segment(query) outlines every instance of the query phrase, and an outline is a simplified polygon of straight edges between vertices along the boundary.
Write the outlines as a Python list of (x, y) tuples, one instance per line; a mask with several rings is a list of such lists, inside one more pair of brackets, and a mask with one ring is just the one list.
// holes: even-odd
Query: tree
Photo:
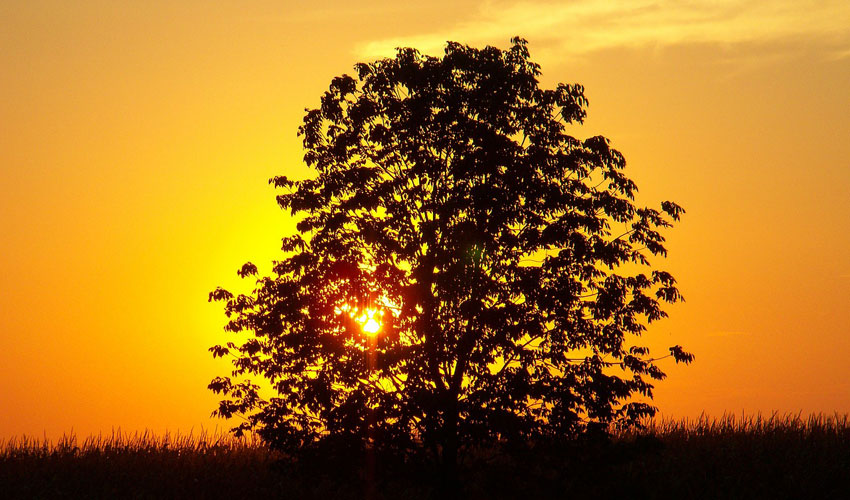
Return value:
[[(625, 159), (603, 136), (579, 140), (567, 134), (567, 126), (583, 122), (587, 103), (582, 86), (560, 84), (550, 91), (538, 88), (539, 65), (530, 60), (526, 40), (515, 38), (507, 51), (492, 47), (479, 49), (449, 42), (442, 58), (428, 57), (411, 48), (399, 49), (395, 58), (355, 65), (356, 76), (334, 77), (318, 109), (308, 110), (300, 129), (307, 163), (317, 176), (299, 181), (277, 176), (269, 181), (284, 191), (276, 201), (298, 219), (297, 233), (283, 239), (284, 258), (273, 265), (274, 276), (258, 277), (254, 293), (235, 296), (219, 287), (209, 298), (225, 302), (228, 332), (248, 332), (247, 341), (211, 347), (214, 356), (233, 355), (233, 377), (214, 378), (209, 388), (225, 397), (214, 414), (246, 418), (234, 431), (254, 431), (276, 448), (294, 451), (332, 442), (348, 446), (430, 451), (451, 468), (463, 448), (491, 443), (570, 438), (588, 430), (633, 425), (656, 411), (650, 403), (654, 381), (665, 377), (646, 347), (633, 344), (648, 324), (666, 316), (660, 305), (682, 299), (671, 274), (651, 267), (649, 257), (667, 255), (660, 232), (684, 212), (676, 203), (663, 202), (659, 210), (635, 206), (636, 184), (624, 175)], [(680, 363), (694, 357), (675, 345), (668, 354)], [(260, 385), (245, 376), (262, 376), (273, 397), (262, 397)], [(258, 275), (250, 262), (238, 272), (243, 277)]]

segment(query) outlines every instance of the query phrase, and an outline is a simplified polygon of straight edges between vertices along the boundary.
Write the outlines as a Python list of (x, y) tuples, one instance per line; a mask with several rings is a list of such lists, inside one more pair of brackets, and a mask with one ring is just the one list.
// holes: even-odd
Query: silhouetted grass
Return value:
[[(846, 417), (776, 415), (766, 418), (762, 416), (651, 422), (645, 430), (619, 432), (610, 440), (581, 440), (564, 445), (538, 443), (508, 451), (479, 450), (469, 457), (461, 470), (462, 498), (850, 498), (850, 418)], [(377, 460), (375, 481), (365, 481), (360, 460), (352, 460), (349, 467), (336, 462), (295, 465), (255, 440), (205, 434), (184, 436), (116, 433), (105, 437), (91, 437), (79, 442), (73, 435), (52, 443), (26, 437), (0, 443), (0, 498), (319, 498), (326, 500), (337, 498), (439, 498), (437, 468)]]
[(126, 434), (119, 431), (107, 436), (93, 436), (80, 441), (73, 435), (63, 437), (56, 444), (43, 439), (19, 438), (0, 443), (0, 498), (241, 498), (246, 494), (252, 497), (274, 497), (283, 491), (273, 467), (277, 456), (255, 439), (235, 439), (228, 436), (202, 434), (181, 436), (157, 436), (149, 432)]
[(484, 467), (480, 476), (470, 483), (481, 489), (474, 494), (483, 498), (489, 494), (518, 497), (526, 494), (567, 498), (719, 498), (785, 498), (792, 499), (815, 498), (850, 499), (850, 421), (847, 415), (829, 417), (818, 415), (805, 418), (792, 415), (775, 415), (766, 418), (761, 416), (743, 417), (725, 416), (719, 419), (703, 418), (692, 420), (651, 422), (645, 430), (620, 432), (610, 442), (578, 443), (564, 447), (535, 446), (532, 450), (512, 457), (503, 467)]

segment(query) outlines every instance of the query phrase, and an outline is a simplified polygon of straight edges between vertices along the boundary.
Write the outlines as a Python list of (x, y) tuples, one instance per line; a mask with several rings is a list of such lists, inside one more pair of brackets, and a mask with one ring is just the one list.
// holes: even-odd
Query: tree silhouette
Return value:
[[(233, 377), (216, 377), (208, 387), (224, 396), (215, 415), (245, 417), (234, 432), (255, 431), (276, 448), (295, 451), (331, 442), (347, 446), (427, 451), (452, 468), (460, 450), (477, 445), (569, 438), (589, 430), (634, 424), (656, 411), (649, 403), (654, 381), (665, 377), (646, 347), (633, 344), (649, 323), (667, 315), (659, 305), (682, 299), (671, 274), (650, 267), (649, 257), (667, 255), (660, 232), (684, 212), (678, 205), (665, 201), (658, 210), (634, 205), (635, 184), (624, 175), (625, 159), (600, 136), (581, 141), (567, 134), (567, 125), (583, 122), (587, 103), (582, 86), (560, 84), (550, 91), (538, 88), (539, 65), (530, 60), (526, 41), (515, 37), (509, 50), (479, 49), (449, 42), (442, 58), (428, 57), (411, 48), (399, 49), (395, 58), (355, 66), (357, 76), (334, 77), (318, 109), (308, 110), (299, 131), (315, 177), (296, 181), (279, 175), (269, 181), (284, 191), (276, 201), (298, 218), (297, 233), (283, 239), (284, 259), (274, 263), (274, 276), (258, 277), (252, 294), (235, 296), (219, 287), (209, 298), (224, 301), (230, 332), (248, 331), (247, 341), (210, 348), (214, 356), (233, 355)], [(686, 363), (694, 357), (675, 345), (667, 356)], [(266, 397), (250, 376), (263, 377), (272, 397)], [(238, 272), (243, 278), (258, 272), (250, 262)]]

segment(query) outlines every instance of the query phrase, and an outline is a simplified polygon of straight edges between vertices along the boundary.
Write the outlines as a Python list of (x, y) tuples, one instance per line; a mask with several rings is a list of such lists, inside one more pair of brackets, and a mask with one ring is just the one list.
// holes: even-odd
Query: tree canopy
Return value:
[[(209, 387), (224, 397), (215, 413), (221, 417), (244, 416), (235, 432), (254, 431), (274, 446), (291, 452), (329, 442), (431, 452), (446, 462), (456, 462), (459, 449), (501, 442), (570, 438), (590, 429), (633, 424), (656, 411), (650, 401), (654, 382), (666, 376), (639, 339), (647, 324), (666, 316), (661, 305), (682, 300), (672, 275), (650, 264), (650, 258), (667, 256), (662, 232), (685, 211), (668, 201), (656, 209), (635, 205), (636, 184), (624, 174), (625, 158), (602, 136), (578, 140), (567, 129), (584, 121), (587, 103), (582, 85), (560, 84), (552, 89), (539, 88), (540, 66), (531, 61), (526, 41), (515, 37), (509, 49), (474, 48), (449, 41), (442, 57), (426, 56), (411, 48), (399, 48), (395, 57), (355, 65), (356, 75), (334, 77), (318, 108), (308, 110), (299, 131), (305, 149), (304, 160), (316, 175), (299, 181), (277, 176), (269, 181), (282, 190), (276, 201), (298, 220), (296, 233), (283, 238), (283, 259), (274, 263), (273, 276), (257, 277), (253, 293), (236, 295), (219, 288), (209, 298), (224, 301), (228, 329), (243, 340), (212, 347), (213, 356), (233, 356), (233, 375), (214, 379)], [(666, 356), (687, 363), (694, 357), (675, 345)], [(242, 277), (259, 275), (250, 262), (238, 271)]]

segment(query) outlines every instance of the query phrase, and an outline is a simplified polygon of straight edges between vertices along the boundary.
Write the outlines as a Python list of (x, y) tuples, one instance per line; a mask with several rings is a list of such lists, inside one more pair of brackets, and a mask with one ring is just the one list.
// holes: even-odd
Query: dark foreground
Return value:
[[(706, 420), (662, 423), (640, 432), (621, 433), (609, 442), (582, 442), (556, 448), (540, 446), (507, 454), (477, 453), (460, 470), (460, 498), (850, 498), (850, 420), (844, 416), (835, 418), (813, 417), (806, 419), (788, 417)], [(440, 498), (446, 495), (436, 470), (427, 466), (377, 462), (373, 479), (367, 481), (356, 465), (349, 468), (339, 463), (296, 467), (258, 443), (227, 438), (128, 436), (117, 435), (104, 438), (90, 438), (81, 442), (72, 437), (51, 445), (31, 440), (17, 440), (0, 444), (0, 498), (281, 498), (330, 500), (337, 498)]]

